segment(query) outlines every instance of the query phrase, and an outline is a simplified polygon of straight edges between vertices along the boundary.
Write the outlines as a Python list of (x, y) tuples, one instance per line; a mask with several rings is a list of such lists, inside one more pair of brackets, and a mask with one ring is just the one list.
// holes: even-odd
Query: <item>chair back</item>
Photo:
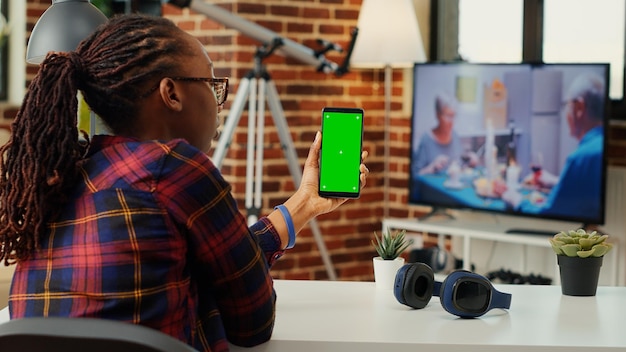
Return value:
[(71, 352), (75, 351), (108, 352), (199, 352), (187, 344), (157, 330), (142, 326), (118, 321), (90, 318), (34, 317), (13, 320), (0, 324), (0, 351), (23, 352), (41, 351), (50, 352)]

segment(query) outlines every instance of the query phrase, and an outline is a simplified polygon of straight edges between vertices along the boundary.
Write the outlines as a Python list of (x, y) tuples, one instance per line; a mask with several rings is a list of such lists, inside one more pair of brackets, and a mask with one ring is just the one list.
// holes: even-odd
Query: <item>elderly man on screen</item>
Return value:
[(560, 215), (578, 213), (590, 216), (597, 214), (600, 210), (595, 203), (584, 201), (599, 193), (597, 188), (601, 187), (601, 173), (603, 160), (604, 130), (603, 122), (605, 87), (604, 80), (597, 75), (586, 73), (577, 77), (569, 87), (564, 105), (564, 114), (572, 137), (579, 141), (577, 148), (568, 156), (561, 174), (557, 177), (548, 173), (544, 169), (537, 180), (531, 173), (523, 182), (538, 182), (544, 187), (552, 188), (550, 193), (542, 207), (528, 207), (522, 202), (522, 195), (515, 190), (502, 188), (502, 199), (514, 209), (529, 213)]

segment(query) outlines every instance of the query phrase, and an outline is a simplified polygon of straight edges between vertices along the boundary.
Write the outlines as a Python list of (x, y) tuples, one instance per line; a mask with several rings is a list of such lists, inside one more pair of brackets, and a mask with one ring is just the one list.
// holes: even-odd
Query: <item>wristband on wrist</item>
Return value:
[(288, 210), (283, 204), (274, 207), (274, 209), (278, 209), (281, 213), (287, 226), (288, 232), (288, 239), (289, 237), (288, 243), (285, 249), (290, 249), (294, 247), (295, 246), (296, 236), (294, 225), (290, 214)]

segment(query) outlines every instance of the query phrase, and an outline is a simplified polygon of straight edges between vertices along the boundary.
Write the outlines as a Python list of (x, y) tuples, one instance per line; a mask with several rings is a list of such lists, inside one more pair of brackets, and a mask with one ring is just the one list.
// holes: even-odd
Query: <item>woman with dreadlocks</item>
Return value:
[[(249, 228), (230, 192), (231, 188), (207, 156), (219, 122), (217, 116), (227, 96), (228, 79), (214, 77), (212, 61), (199, 41), (166, 19), (135, 14), (116, 16), (83, 41), (73, 53), (49, 52), (31, 84), (13, 124), (10, 141), (0, 149), (0, 259), (7, 265), (17, 263), (8, 302), (11, 318), (38, 316), (92, 317), (119, 320), (149, 326), (173, 336), (202, 351), (227, 351), (229, 343), (248, 347), (269, 340), (273, 327), (276, 297), (269, 268), (295, 241), (295, 235), (312, 217), (335, 210), (346, 199), (325, 199), (317, 195), (321, 133), (317, 133), (305, 162), (302, 183), (292, 197)], [(77, 91), (114, 134), (96, 136), (82, 144), (77, 127)], [(369, 170), (361, 164), (361, 181), (364, 186)]]

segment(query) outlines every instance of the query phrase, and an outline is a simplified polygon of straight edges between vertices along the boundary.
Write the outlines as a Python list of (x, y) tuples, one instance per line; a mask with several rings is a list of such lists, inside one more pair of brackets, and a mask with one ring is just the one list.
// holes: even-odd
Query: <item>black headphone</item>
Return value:
[(398, 301), (402, 304), (418, 309), (424, 308), (429, 302), (433, 295), (434, 283), (434, 274), (432, 268), (424, 263), (417, 262), (407, 264), (400, 268), (396, 275), (394, 285), (394, 295)]
[(443, 282), (434, 281), (433, 269), (425, 263), (407, 263), (397, 271), (394, 284), (394, 295), (399, 303), (403, 304), (415, 309), (422, 309), (428, 304), (433, 295), (438, 296), (443, 308), (448, 312), (463, 318), (473, 318), (478, 317), (495, 308), (501, 308), (506, 309), (510, 308), (511, 294), (498, 291), (486, 277), (466, 270), (456, 270), (449, 274)]

